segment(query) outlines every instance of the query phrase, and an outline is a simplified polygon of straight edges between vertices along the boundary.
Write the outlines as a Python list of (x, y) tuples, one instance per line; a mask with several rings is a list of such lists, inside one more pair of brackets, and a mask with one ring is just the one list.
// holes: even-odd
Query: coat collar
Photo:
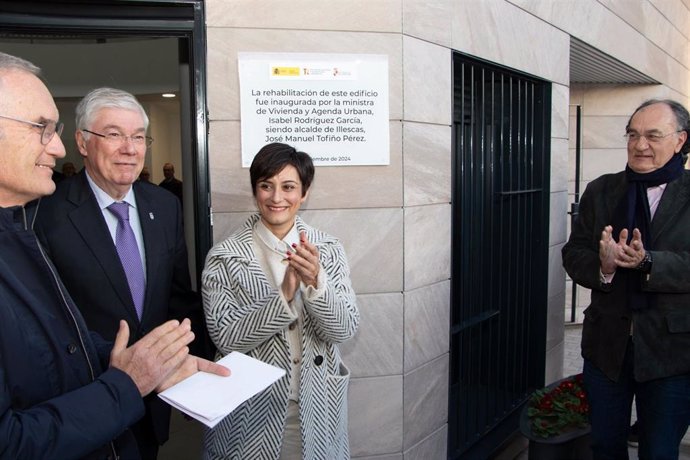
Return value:
[(11, 206), (13, 207), (1, 208), (0, 206), (0, 230), (28, 230), (31, 226), (28, 213), (24, 206)]

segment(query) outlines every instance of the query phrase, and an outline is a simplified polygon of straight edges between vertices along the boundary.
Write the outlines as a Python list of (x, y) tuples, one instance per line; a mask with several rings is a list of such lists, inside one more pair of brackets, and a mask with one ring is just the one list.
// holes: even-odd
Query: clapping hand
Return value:
[(635, 268), (641, 263), (645, 255), (645, 250), (643, 245), (641, 232), (637, 228), (633, 229), (632, 238), (630, 244), (627, 243), (628, 235), (628, 230), (624, 229), (619, 233), (618, 242), (614, 239), (612, 226), (607, 225), (602, 232), (599, 244), (599, 254), (601, 271), (605, 274), (611, 274), (616, 271), (617, 267), (628, 268)]
[(306, 233), (302, 231), (300, 234), (300, 245), (292, 244), (292, 250), (286, 254), (288, 265), (282, 285), (283, 293), (288, 301), (292, 300), (300, 282), (316, 288), (320, 266), (318, 248), (307, 240)]
[(155, 389), (161, 391), (200, 370), (223, 376), (229, 375), (230, 371), (221, 365), (190, 355), (188, 345), (194, 338), (190, 321), (186, 319), (181, 322), (175, 320), (171, 320), (159, 326), (131, 346), (127, 347), (130, 333), (127, 322), (122, 319), (110, 357), (110, 365), (121, 370), (130, 376), (143, 396), (147, 395)]

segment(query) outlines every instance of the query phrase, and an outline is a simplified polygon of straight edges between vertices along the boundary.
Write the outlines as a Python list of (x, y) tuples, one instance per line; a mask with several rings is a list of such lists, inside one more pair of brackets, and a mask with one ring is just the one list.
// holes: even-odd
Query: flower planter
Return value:
[(529, 439), (528, 460), (592, 460), (592, 454), (590, 444), (590, 437), (589, 430), (583, 433), (579, 433), (571, 439), (564, 441), (560, 441), (556, 442), (556, 438), (544, 439), (537, 440), (533, 439)]
[[(525, 437), (529, 440), (529, 450), (528, 456), (529, 460), (590, 460), (592, 457), (590, 446), (590, 426), (586, 425), (585, 427), (570, 429), (564, 433), (546, 438), (538, 435), (533, 432), (528, 413), (530, 402), (523, 406), (520, 419), (520, 430)], [(564, 381), (571, 377), (567, 377), (550, 385), (545, 388), (546, 391), (550, 391), (556, 388)]]

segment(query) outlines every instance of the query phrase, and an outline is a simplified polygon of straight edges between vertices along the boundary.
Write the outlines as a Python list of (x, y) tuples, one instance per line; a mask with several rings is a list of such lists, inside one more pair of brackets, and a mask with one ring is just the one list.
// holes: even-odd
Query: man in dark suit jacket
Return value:
[(690, 221), (690, 173), (683, 167), (689, 149), (690, 114), (680, 103), (668, 100), (652, 100), (644, 103), (632, 114), (626, 129), (628, 161), (625, 172), (605, 175), (591, 182), (584, 193), (570, 237), (562, 252), (564, 267), (574, 282), (591, 289), (591, 304), (585, 311), (582, 340), (585, 384), (591, 408), (592, 444), (595, 459), (628, 458), (626, 440), (633, 396), (637, 404), (640, 458), (678, 458), (678, 447), (690, 421)]
[[(169, 318), (190, 318), (200, 347), (191, 347), (198, 354), (205, 355), (204, 340), (206, 336), (199, 297), (191, 288), (180, 203), (174, 196), (152, 184), (136, 180), (143, 166), (147, 147), (153, 141), (146, 136), (148, 119), (142, 107), (131, 94), (110, 88), (100, 88), (89, 93), (77, 106), (76, 139), (85, 167), (78, 175), (61, 183), (54, 194), (42, 202), (37, 223), (37, 232), (89, 327), (109, 340), (115, 339), (119, 319), (125, 318), (132, 332), (131, 341), (135, 341)], [(117, 218), (108, 208), (111, 203), (124, 202), (129, 212), (129, 222), (137, 242), (139, 273), (144, 278), (143, 311), (139, 318), (126, 272), (116, 248)], [(143, 459), (156, 458), (159, 445), (168, 439), (170, 407), (153, 395), (146, 400), (147, 415), (133, 428)]]

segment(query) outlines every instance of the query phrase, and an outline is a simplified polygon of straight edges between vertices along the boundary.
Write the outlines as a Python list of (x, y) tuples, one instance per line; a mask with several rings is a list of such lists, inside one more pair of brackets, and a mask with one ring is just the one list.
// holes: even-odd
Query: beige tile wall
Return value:
[[(669, 5), (660, 11), (646, 1), (630, 0), (570, 0), (562, 1), (540, 0), (506, 0), (527, 13), (587, 43), (655, 79), (668, 87), (687, 95), (690, 82), (687, 77), (688, 61), (687, 19), (688, 13), (687, 8), (678, 0), (659, 1), (654, 3), (665, 3)], [(684, 11), (670, 18), (661, 12)], [(487, 3), (497, 3), (491, 0)]]
[[(567, 34), (532, 14), (505, 1), (489, 0), (485, 1), (469, 0), (454, 3), (453, 13), (452, 48), (494, 62), (567, 86), (569, 82), (569, 38)], [(552, 2), (557, 5), (569, 2)]]

